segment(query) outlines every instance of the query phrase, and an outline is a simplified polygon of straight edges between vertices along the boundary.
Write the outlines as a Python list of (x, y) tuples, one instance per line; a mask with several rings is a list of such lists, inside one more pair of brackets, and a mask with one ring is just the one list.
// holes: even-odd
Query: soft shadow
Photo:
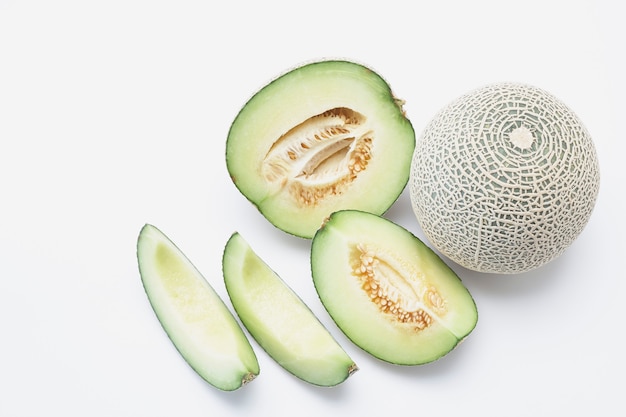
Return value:
[(358, 371), (354, 374), (347, 378), (348, 379), (337, 385), (327, 387), (314, 385), (294, 377), (293, 378), (299, 382), (303, 387), (326, 401), (335, 402), (344, 401), (351, 389), (350, 386), (351, 379), (356, 377), (360, 371)]
[(408, 186), (401, 194), (391, 207), (385, 212), (384, 217), (399, 225), (412, 231), (416, 228), (418, 223), (412, 208)]
[(207, 396), (211, 401), (218, 400), (228, 404), (228, 407), (247, 409), (262, 401), (262, 389), (258, 387), (264, 382), (256, 380), (263, 377), (261, 372), (256, 379), (246, 384), (237, 390), (231, 391), (224, 391), (214, 387), (205, 381), (199, 376), (197, 376), (201, 383), (204, 383), (206, 387), (205, 391)]
[(483, 273), (470, 270), (455, 264), (447, 263), (453, 268), (457, 274), (472, 293), (481, 294), (498, 297), (529, 297), (530, 295), (545, 292), (556, 285), (561, 281), (567, 278), (563, 272), (566, 270), (566, 255), (562, 256), (539, 268), (527, 272), (515, 274), (505, 274)]
[(399, 365), (384, 361), (366, 353), (358, 360), (363, 364), (362, 369), (368, 369), (368, 373), (373, 371), (377, 374), (382, 374), (387, 373), (391, 375), (395, 378), (406, 378), (408, 382), (413, 381), (417, 378), (434, 379), (448, 378), (450, 373), (455, 373), (462, 368), (462, 363), (470, 360), (471, 334), (467, 339), (458, 344), (454, 349), (442, 357), (432, 362), (420, 365)]

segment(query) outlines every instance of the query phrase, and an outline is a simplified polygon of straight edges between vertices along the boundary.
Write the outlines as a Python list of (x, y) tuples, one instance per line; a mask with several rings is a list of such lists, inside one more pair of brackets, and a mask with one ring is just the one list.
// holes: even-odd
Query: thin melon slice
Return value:
[(234, 233), (226, 244), (223, 257), (223, 269), (225, 284), (233, 305), (242, 322), (249, 332), (273, 359), (289, 372), (301, 379), (312, 384), (322, 386), (333, 386), (342, 382), (358, 369), (356, 365), (304, 302), (293, 291), (252, 249), (239, 233)]
[(301, 66), (272, 81), (253, 96), (238, 113), (229, 130), (226, 147), (226, 164), (233, 182), (243, 195), (275, 226), (289, 233), (310, 239), (329, 214), (340, 209), (353, 208), (381, 214), (389, 208), (402, 192), (408, 181), (411, 159), (415, 144), (415, 133), (402, 108), (403, 103), (394, 96), (388, 84), (374, 71), (359, 64), (345, 61), (323, 61)]
[(323, 227), (314, 236), (311, 249), (311, 267), (315, 287), (323, 304), (338, 326), (355, 344), (379, 359), (399, 365), (416, 365), (431, 362), (447, 354), (475, 328), (478, 316), (475, 301), (456, 273), (443, 262), (440, 257), (409, 231), (383, 217), (355, 210), (344, 210), (332, 214)]
[(259, 373), (259, 365), (255, 354), (242, 329), (217, 293), (172, 241), (158, 229), (146, 223), (139, 235), (137, 245), (138, 264), (143, 285), (151, 305), (164, 330), (187, 363), (204, 379), (212, 385), (222, 390), (229, 391), (235, 390), (254, 379)]

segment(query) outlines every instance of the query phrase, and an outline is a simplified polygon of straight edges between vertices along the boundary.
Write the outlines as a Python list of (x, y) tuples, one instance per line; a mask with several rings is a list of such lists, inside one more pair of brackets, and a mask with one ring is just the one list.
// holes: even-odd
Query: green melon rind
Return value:
[[(472, 332), (477, 323), (478, 315), (474, 300), (457, 275), (429, 248), (420, 240), (406, 229), (382, 217), (369, 213), (352, 210), (345, 210), (331, 214), (329, 219), (313, 238), (311, 249), (311, 267), (315, 288), (325, 308), (341, 330), (359, 347), (381, 360), (401, 365), (420, 365), (437, 360), (448, 353)], [(368, 298), (353, 275), (348, 261), (350, 248), (358, 243), (364, 243), (393, 250), (397, 257), (418, 265), (452, 307), (443, 321), (417, 333), (404, 331), (390, 322)]]
[(147, 224), (141, 229), (137, 243), (137, 257), (142, 283), (150, 303), (165, 332), (186, 362), (205, 380), (216, 388), (226, 391), (233, 391), (254, 379), (259, 373), (259, 364), (251, 345), (233, 315), (213, 288), (177, 246), (164, 234), (154, 226)]
[[(340, 209), (354, 208), (378, 214), (384, 213), (398, 198), (408, 183), (411, 159), (415, 144), (415, 132), (386, 81), (368, 67), (348, 61), (321, 61), (302, 66), (286, 73), (271, 82), (259, 91), (243, 106), (230, 127), (226, 147), (226, 164), (231, 178), (238, 189), (272, 224), (288, 233), (305, 238), (311, 238), (329, 214)], [(329, 198), (315, 208), (294, 206), (284, 192), (270, 188), (261, 175), (261, 160), (267, 153), (273, 141), (286, 132), (281, 130), (298, 124), (310, 117), (335, 107), (348, 107), (367, 116), (372, 121), (376, 136), (373, 152), (377, 154), (370, 162), (366, 171), (361, 173), (351, 187), (338, 198)]]
[(321, 386), (335, 386), (344, 381), (357, 370), (356, 365), (309, 308), (297, 295), (251, 248), (241, 235), (236, 232), (230, 238), (225, 247), (223, 258), (223, 273), (227, 291), (234, 307), (242, 322), (252, 336), (269, 355), (288, 372), (309, 383)]

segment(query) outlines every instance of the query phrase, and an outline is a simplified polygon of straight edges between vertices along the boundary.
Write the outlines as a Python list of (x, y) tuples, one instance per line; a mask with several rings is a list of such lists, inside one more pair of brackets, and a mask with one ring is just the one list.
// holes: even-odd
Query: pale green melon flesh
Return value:
[(220, 389), (228, 391), (236, 390), (259, 374), (259, 367), (256, 356), (247, 338), (232, 314), (212, 287), (172, 241), (153, 225), (145, 225), (140, 232), (137, 244), (138, 264), (143, 285), (149, 300), (159, 320), (170, 339), (183, 357), (196, 372), (210, 384)]
[(333, 386), (342, 382), (358, 369), (356, 365), (312, 312), (284, 281), (260, 259), (239, 233), (234, 233), (226, 245), (223, 258), (223, 269), (225, 284), (233, 305), (241, 320), (250, 333), (274, 360), (291, 373), (305, 381), (319, 386)]
[[(385, 212), (398, 197), (408, 182), (411, 158), (415, 143), (415, 134), (399, 103), (384, 80), (372, 70), (354, 63), (342, 61), (324, 61), (303, 66), (289, 72), (268, 84), (249, 100), (236, 117), (229, 131), (226, 148), (226, 160), (229, 173), (236, 186), (247, 199), (252, 202), (269, 221), (283, 231), (310, 239), (329, 214), (340, 209), (354, 208), (379, 214)], [(365, 129), (372, 132), (371, 156), (365, 169), (338, 192), (319, 198), (316, 204), (302, 204), (293, 194), (292, 182), (309, 181), (307, 174), (271, 183), (264, 176), (264, 160), (277, 140), (292, 128), (319, 114), (338, 108), (348, 108), (366, 117)]]
[[(313, 238), (311, 250), (311, 267), (315, 287), (324, 306), (340, 328), (355, 344), (379, 359), (400, 365), (416, 365), (433, 361), (448, 353), (473, 330), (477, 322), (477, 309), (472, 297), (457, 275), (429, 248), (409, 231), (377, 215), (353, 210), (335, 212)], [(357, 272), (360, 267), (359, 248), (371, 248), (379, 265), (376, 270), (377, 279), (395, 283), (386, 293), (400, 293), (403, 298), (412, 301), (411, 308), (405, 307), (405, 311), (417, 311), (422, 308), (433, 319), (430, 324), (421, 329), (410, 323), (401, 323), (394, 314), (383, 312), (372, 300), (372, 295), (365, 290)], [(433, 308), (432, 303), (426, 302), (424, 294), (438, 294), (435, 298), (445, 305), (443, 311)]]

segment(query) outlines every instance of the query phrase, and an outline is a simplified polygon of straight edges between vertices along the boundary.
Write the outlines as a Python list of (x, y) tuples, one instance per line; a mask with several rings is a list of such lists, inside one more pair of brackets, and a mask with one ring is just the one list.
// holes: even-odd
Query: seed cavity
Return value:
[(349, 183), (353, 182), (361, 172), (365, 171), (372, 156), (373, 133), (367, 124), (367, 117), (353, 110), (339, 106), (309, 118), (291, 129), (275, 141), (263, 160), (262, 175), (269, 182), (281, 189), (286, 188), (296, 201), (303, 206), (314, 206), (324, 199), (330, 196), (342, 194)]
[(402, 325), (410, 326), (417, 332), (425, 329), (433, 324), (437, 318), (443, 317), (447, 311), (447, 305), (446, 301), (432, 284), (429, 284), (424, 272), (415, 270), (415, 267), (399, 259), (393, 254), (380, 249), (361, 244), (356, 244), (351, 255), (353, 275), (359, 279), (361, 287), (372, 303), (376, 305), (378, 309), (392, 320)]

